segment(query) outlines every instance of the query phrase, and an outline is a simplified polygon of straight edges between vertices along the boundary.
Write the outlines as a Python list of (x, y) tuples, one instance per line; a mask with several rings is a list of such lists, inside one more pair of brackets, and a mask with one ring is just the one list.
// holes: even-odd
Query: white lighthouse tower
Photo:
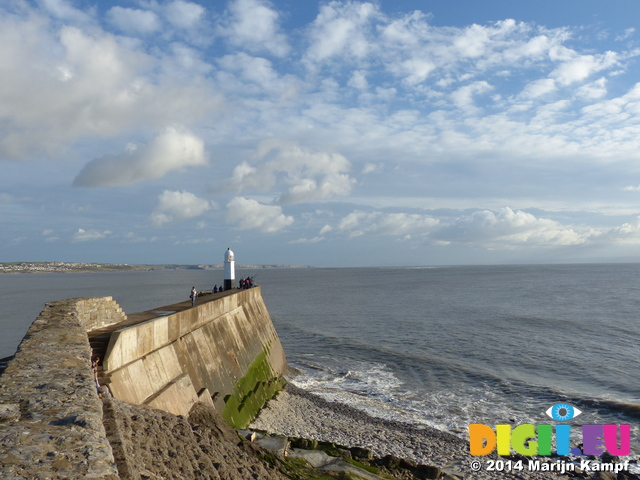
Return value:
[(234, 254), (229, 247), (225, 253), (224, 266), (224, 291), (229, 290), (235, 287), (235, 267)]

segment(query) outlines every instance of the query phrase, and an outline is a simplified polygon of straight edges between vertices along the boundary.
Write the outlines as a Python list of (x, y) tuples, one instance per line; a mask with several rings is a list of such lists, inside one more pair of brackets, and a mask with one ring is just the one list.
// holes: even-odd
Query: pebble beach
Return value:
[(523, 479), (557, 479), (566, 477), (544, 472), (530, 472), (526, 470), (514, 472), (488, 472), (484, 468), (476, 472), (472, 467), (472, 462), (478, 460), (485, 462), (490, 458), (499, 457), (474, 457), (470, 455), (467, 442), (451, 434), (427, 427), (415, 427), (409, 424), (372, 417), (361, 411), (345, 405), (328, 401), (288, 383), (285, 390), (279, 393), (277, 397), (271, 400), (252, 424), (251, 428), (291, 437), (299, 437), (331, 442), (348, 447), (358, 446), (370, 449), (377, 456), (391, 455), (438, 467), (444, 472), (454, 477), (472, 479), (512, 478)]

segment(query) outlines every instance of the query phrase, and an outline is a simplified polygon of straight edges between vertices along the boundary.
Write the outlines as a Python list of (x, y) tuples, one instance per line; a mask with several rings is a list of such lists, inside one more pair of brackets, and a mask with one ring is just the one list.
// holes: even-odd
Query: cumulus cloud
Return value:
[(630, 221), (619, 226), (607, 229), (601, 229), (592, 231), (590, 235), (590, 242), (598, 246), (617, 245), (640, 245), (640, 217), (635, 217)]
[(198, 23), (202, 21), (206, 11), (202, 5), (184, 0), (175, 0), (164, 5), (164, 12), (168, 21), (175, 26), (184, 29), (194, 28)]
[(526, 245), (541, 246), (564, 246), (584, 244), (587, 240), (586, 236), (553, 220), (536, 217), (529, 213), (521, 211), (515, 211), (508, 207), (504, 207), (497, 212), (486, 210), (479, 211), (459, 218), (435, 232), (433, 237), (444, 242), (469, 243), (481, 244), (487, 247), (510, 247)]
[(279, 57), (286, 55), (290, 49), (286, 36), (280, 31), (279, 22), (279, 13), (273, 9), (269, 2), (262, 0), (233, 0), (229, 5), (227, 13), (219, 26), (219, 31), (231, 44), (245, 49), (251, 52), (262, 52)]
[(619, 62), (619, 54), (609, 51), (603, 54), (597, 55), (577, 55), (573, 52), (567, 53), (567, 49), (562, 49), (562, 53), (557, 54), (558, 59), (563, 61), (556, 70), (552, 72), (550, 76), (555, 79), (561, 84), (566, 86), (577, 82), (585, 80), (594, 73), (616, 66)]
[(234, 169), (231, 181), (232, 187), (239, 193), (245, 190), (254, 189), (267, 192), (280, 184), (289, 185), (288, 189), (277, 197), (276, 203), (284, 205), (331, 199), (338, 196), (349, 195), (355, 182), (347, 173), (352, 165), (343, 155), (332, 153), (313, 152), (291, 142), (275, 139), (260, 143), (255, 156), (255, 166), (244, 161)]
[[(37, 16), (15, 19), (0, 16), (0, 48), (2, 56), (0, 75), (3, 79), (3, 88), (0, 92), (0, 118), (3, 123), (3, 133), (0, 137), (0, 157), (15, 159), (27, 158), (41, 151), (55, 153), (69, 142), (83, 135), (112, 135), (129, 122), (118, 125), (114, 118), (115, 112), (128, 109), (133, 98), (128, 95), (137, 70), (147, 64), (145, 55), (124, 49), (114, 37), (97, 32), (88, 33), (74, 26), (64, 26), (57, 31), (45, 20)], [(32, 59), (25, 63), (24, 58)]]
[(306, 61), (310, 64), (322, 63), (336, 57), (345, 56), (357, 58), (365, 58), (371, 51), (372, 43), (369, 37), (369, 30), (372, 26), (371, 21), (380, 14), (378, 8), (371, 3), (347, 2), (341, 2), (333, 1), (320, 7), (319, 14), (311, 26), (309, 33), (311, 45), (306, 54)]
[[(0, 92), (0, 160), (28, 160), (44, 157), (61, 157), (80, 140), (110, 138), (141, 129), (151, 130), (174, 124), (192, 125), (208, 112), (215, 112), (219, 105), (219, 96), (214, 92), (210, 83), (202, 80), (201, 64), (181, 62), (185, 49), (156, 47), (150, 48), (143, 42), (102, 30), (96, 25), (88, 26), (76, 20), (60, 24), (40, 10), (31, 9), (26, 5), (16, 13), (7, 11), (0, 5), (0, 77), (2, 81)], [(108, 18), (125, 28), (149, 31), (155, 29), (152, 13), (141, 10), (118, 10), (114, 8)]]
[(261, 204), (255, 200), (242, 197), (236, 197), (228, 203), (226, 219), (228, 223), (237, 224), (238, 228), (242, 230), (256, 230), (263, 233), (273, 233), (281, 230), (293, 224), (294, 220), (293, 216), (287, 216), (282, 213), (282, 208), (278, 206), (268, 205)]
[(192, 193), (184, 191), (175, 191), (165, 190), (158, 198), (158, 203), (154, 211), (151, 216), (151, 222), (155, 227), (159, 227), (167, 223), (184, 220), (200, 216), (210, 209), (211, 205), (209, 201), (198, 197)]
[(169, 172), (195, 166), (203, 166), (207, 164), (203, 141), (192, 134), (188, 132), (170, 127), (148, 144), (143, 146), (129, 145), (123, 154), (103, 157), (89, 162), (73, 181), (74, 186), (105, 187), (131, 185), (147, 179), (161, 178)]

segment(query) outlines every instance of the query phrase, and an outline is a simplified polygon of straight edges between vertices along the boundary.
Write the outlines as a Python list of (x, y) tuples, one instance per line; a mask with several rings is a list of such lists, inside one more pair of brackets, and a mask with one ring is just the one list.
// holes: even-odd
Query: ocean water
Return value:
[[(544, 413), (551, 405), (562, 402), (576, 406), (584, 413), (571, 422), (576, 425), (601, 423), (632, 424), (632, 451), (640, 453), (640, 264), (605, 264), (595, 265), (499, 266), (413, 268), (273, 269), (238, 271), (236, 277), (254, 275), (291, 364), (299, 372), (291, 382), (328, 399), (348, 403), (373, 415), (441, 429), (465, 437), (469, 423), (532, 423), (554, 423)], [(10, 355), (46, 301), (89, 295), (112, 295), (128, 314), (188, 299), (191, 285), (204, 290), (222, 282), (222, 270), (203, 271), (168, 271), (86, 274), (0, 275), (0, 357)]]

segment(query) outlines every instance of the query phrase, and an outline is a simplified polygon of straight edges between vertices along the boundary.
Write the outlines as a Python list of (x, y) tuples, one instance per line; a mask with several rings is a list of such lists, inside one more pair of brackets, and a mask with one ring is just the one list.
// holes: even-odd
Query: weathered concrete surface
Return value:
[(152, 311), (129, 316), (128, 323), (137, 322), (114, 331), (111, 335), (103, 362), (103, 380), (115, 398), (129, 403), (150, 406), (178, 415), (186, 416), (196, 402), (213, 403), (228, 423), (237, 428), (246, 426), (264, 404), (282, 385), (282, 375), (287, 367), (284, 352), (261, 295), (260, 287), (245, 290), (235, 290), (224, 294), (199, 297), (197, 306), (191, 307), (190, 302), (161, 307)]
[(31, 326), (14, 357), (0, 378), (0, 404), (9, 406), (2, 410), (9, 412), (4, 422), (0, 423), (0, 476), (3, 480), (24, 479), (95, 479), (114, 480), (118, 478), (110, 444), (107, 440), (102, 420), (102, 404), (97, 394), (90, 362), (91, 351), (85, 327), (112, 320), (98, 320), (97, 313), (101, 309), (117, 311), (119, 307), (108, 297), (103, 299), (74, 299), (49, 303)]

